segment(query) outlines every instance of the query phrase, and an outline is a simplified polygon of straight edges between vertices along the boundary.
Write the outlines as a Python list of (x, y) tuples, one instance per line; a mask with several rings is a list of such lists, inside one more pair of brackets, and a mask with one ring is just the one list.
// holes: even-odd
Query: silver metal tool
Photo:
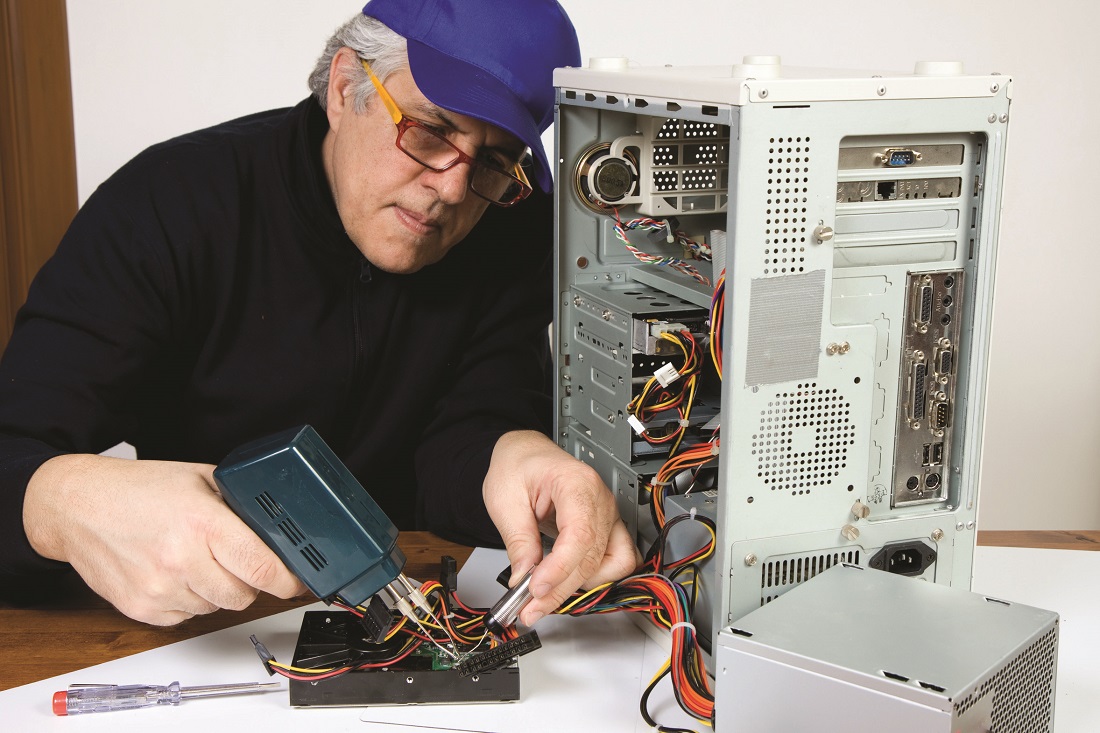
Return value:
[(516, 586), (508, 590), (500, 600), (493, 606), (485, 617), (485, 625), (492, 633), (501, 634), (508, 627), (514, 624), (519, 614), (532, 598), (529, 587), (533, 570), (533, 568), (527, 571)]

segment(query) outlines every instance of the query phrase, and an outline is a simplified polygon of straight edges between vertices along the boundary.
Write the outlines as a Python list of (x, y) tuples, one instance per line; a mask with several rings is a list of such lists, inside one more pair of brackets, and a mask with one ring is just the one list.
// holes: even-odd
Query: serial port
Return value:
[(931, 428), (941, 430), (947, 428), (950, 423), (950, 403), (945, 401), (936, 403), (931, 420)]

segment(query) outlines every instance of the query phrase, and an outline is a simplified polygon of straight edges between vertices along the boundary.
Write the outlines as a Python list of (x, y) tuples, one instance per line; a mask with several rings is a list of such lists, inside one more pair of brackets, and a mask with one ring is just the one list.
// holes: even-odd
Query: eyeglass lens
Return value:
[[(402, 150), (423, 165), (437, 171), (445, 170), (457, 163), (462, 157), (461, 153), (448, 141), (431, 130), (409, 119), (402, 127), (397, 143)], [(475, 193), (491, 201), (504, 204), (513, 203), (522, 193), (523, 185), (511, 175), (479, 161), (473, 168), (470, 184)]]

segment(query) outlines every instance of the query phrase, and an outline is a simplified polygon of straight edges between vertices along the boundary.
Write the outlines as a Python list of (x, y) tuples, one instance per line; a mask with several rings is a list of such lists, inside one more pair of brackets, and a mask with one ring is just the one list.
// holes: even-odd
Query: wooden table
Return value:
[[(312, 597), (285, 601), (264, 594), (244, 612), (222, 611), (194, 618), (173, 627), (153, 627), (126, 618), (81, 584), (75, 584), (63, 602), (24, 607), (0, 603), (0, 649), (7, 664), (0, 680), (0, 690), (34, 682), (204, 634), (315, 602)], [(1066, 549), (1100, 550), (1100, 531), (980, 531), (977, 542), (982, 545)], [(471, 554), (470, 548), (447, 542), (425, 532), (406, 532), (401, 534), (399, 544), (408, 559), (404, 572), (410, 577), (422, 580), (438, 576), (440, 557), (445, 554), (455, 557), (461, 565)]]
[[(82, 583), (76, 582), (63, 601), (24, 607), (0, 602), (0, 654), (6, 663), (4, 673), (0, 677), (1, 691), (191, 638), (316, 602), (313, 596), (285, 601), (263, 593), (249, 608), (242, 611), (221, 611), (193, 618), (173, 627), (150, 626), (125, 617)], [(472, 552), (471, 548), (448, 542), (426, 532), (402, 532), (398, 544), (407, 556), (405, 575), (420, 580), (438, 577), (441, 555), (451, 555), (462, 565)]]

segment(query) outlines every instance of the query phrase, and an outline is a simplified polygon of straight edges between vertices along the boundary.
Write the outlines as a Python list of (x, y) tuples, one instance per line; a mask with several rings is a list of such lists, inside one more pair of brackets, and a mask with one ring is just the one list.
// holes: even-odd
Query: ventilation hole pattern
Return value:
[(655, 171), (653, 176), (654, 190), (662, 192), (678, 190), (679, 186), (679, 174), (675, 171)]
[(682, 180), (682, 190), (697, 190), (712, 189), (716, 187), (718, 179), (718, 170), (711, 168), (689, 171), (685, 171)]
[[(779, 393), (761, 414), (759, 432), (753, 435), (752, 452), (758, 462), (758, 478), (772, 490), (789, 490), (792, 496), (810, 495), (812, 488), (828, 486), (847, 465), (848, 446), (854, 444), (855, 428), (850, 415), (850, 403), (834, 389), (818, 389), (816, 383), (798, 384), (795, 391)], [(796, 435), (801, 445), (795, 446)], [(813, 445), (808, 445), (811, 434)]]
[(656, 167), (673, 165), (677, 165), (679, 160), (679, 147), (663, 145), (655, 145), (653, 149), (653, 165)]
[(719, 124), (672, 119), (667, 119), (658, 131), (652, 149), (652, 190), (656, 192), (725, 190), (725, 173), (728, 168), (728, 128)]
[(787, 274), (803, 272), (805, 263), (806, 223), (810, 141), (809, 137), (770, 138), (765, 240), (764, 259), (764, 274)]
[(1052, 692), (1055, 669), (1057, 630), (1055, 626), (989, 679), (982, 683), (980, 687), (955, 705), (957, 720), (972, 706), (988, 694), (994, 694), (992, 729), (998, 733), (1039, 733), (1050, 730), (1052, 725)]
[(682, 138), (686, 139), (707, 138), (717, 138), (724, 137), (721, 126), (715, 123), (699, 122), (674, 119), (667, 119), (657, 133), (657, 139), (673, 139)]
[(761, 568), (761, 606), (772, 601), (787, 591), (808, 580), (827, 569), (842, 563), (859, 564), (861, 555), (858, 550), (849, 549), (803, 556), (769, 562)]

